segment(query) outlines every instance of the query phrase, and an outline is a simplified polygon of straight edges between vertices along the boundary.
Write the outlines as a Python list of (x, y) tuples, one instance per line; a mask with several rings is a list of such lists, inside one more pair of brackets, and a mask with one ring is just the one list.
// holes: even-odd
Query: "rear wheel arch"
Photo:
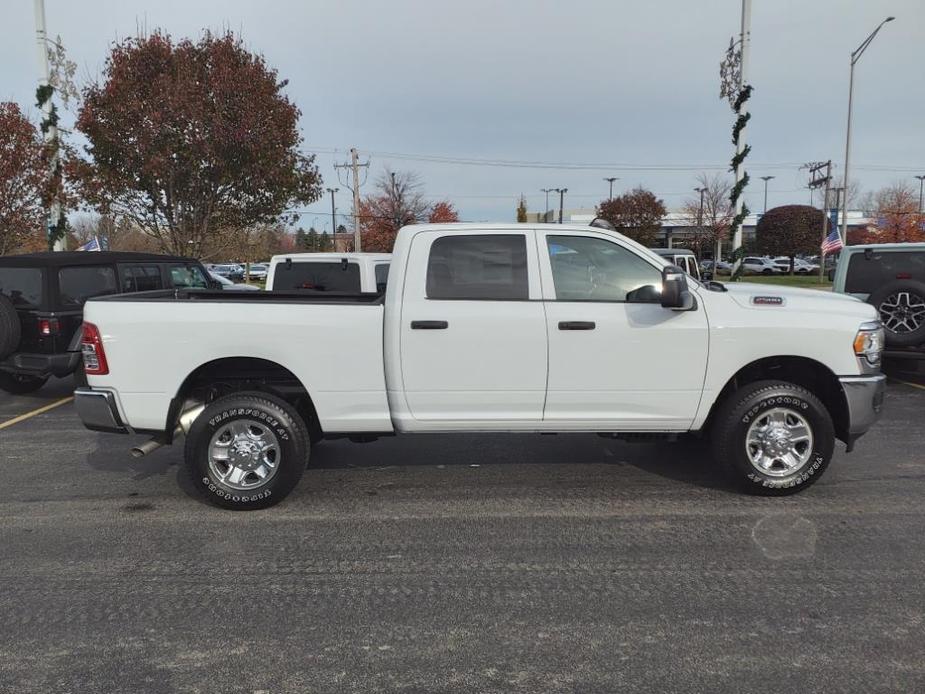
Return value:
[(758, 359), (740, 368), (726, 383), (712, 405), (702, 430), (707, 431), (711, 425), (719, 409), (736, 391), (749, 384), (759, 381), (770, 380), (790, 382), (805, 388), (819, 399), (828, 411), (834, 426), (836, 437), (844, 442), (849, 441), (849, 415), (847, 402), (842, 388), (837, 376), (825, 364), (807, 357), (788, 355), (780, 355)]
[(165, 430), (166, 438), (171, 439), (181, 413), (191, 401), (209, 403), (222, 396), (241, 391), (265, 392), (281, 398), (292, 405), (304, 421), (313, 444), (321, 440), (324, 436), (313, 400), (303, 382), (291, 371), (277, 362), (255, 357), (224, 357), (204, 363), (189, 373), (180, 386), (170, 404)]

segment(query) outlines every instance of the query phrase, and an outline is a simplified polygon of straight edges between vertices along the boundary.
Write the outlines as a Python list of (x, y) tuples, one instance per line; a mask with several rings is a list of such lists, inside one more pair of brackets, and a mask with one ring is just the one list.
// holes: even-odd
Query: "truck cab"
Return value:
[(295, 253), (278, 255), (272, 257), (266, 280), (267, 290), (356, 293), (385, 292), (392, 254), (380, 253)]

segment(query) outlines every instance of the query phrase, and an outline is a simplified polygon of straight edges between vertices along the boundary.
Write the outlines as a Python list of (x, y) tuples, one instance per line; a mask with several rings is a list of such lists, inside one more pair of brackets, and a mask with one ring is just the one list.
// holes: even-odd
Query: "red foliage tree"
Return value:
[(790, 271), (793, 272), (793, 260), (796, 255), (818, 253), (821, 247), (824, 213), (817, 208), (805, 205), (787, 205), (773, 208), (761, 216), (756, 227), (756, 245), (759, 252), (774, 256), (785, 256), (790, 258)]
[(44, 218), (43, 201), (48, 191), (44, 146), (37, 129), (23, 114), (15, 102), (0, 103), (0, 255), (19, 250), (41, 250), (44, 246)]
[(653, 246), (661, 227), (661, 219), (665, 216), (666, 212), (663, 202), (650, 191), (637, 187), (636, 189), (610, 200), (602, 201), (598, 207), (598, 215), (611, 223), (621, 233), (646, 246)]
[(925, 215), (920, 214), (918, 204), (918, 192), (910, 185), (903, 183), (897, 183), (880, 190), (876, 195), (875, 224), (867, 229), (848, 235), (851, 243), (884, 243), (925, 242)]
[(73, 172), (81, 181), (86, 199), (99, 210), (128, 217), (168, 252), (201, 255), (212, 235), (259, 224), (271, 224), (287, 219), (286, 210), (297, 204), (306, 204), (320, 198), (320, 178), (312, 157), (300, 154), (299, 111), (282, 92), (285, 84), (260, 56), (250, 53), (234, 35), (214, 36), (208, 33), (196, 43), (186, 39), (175, 43), (167, 34), (156, 33), (151, 36), (129, 39), (113, 47), (105, 65), (103, 81), (86, 87), (75, 127), (87, 137), (89, 160), (78, 161)]
[(432, 206), (428, 219), (428, 223), (454, 223), (459, 221), (459, 216), (457, 211), (451, 202), (445, 201), (439, 201)]

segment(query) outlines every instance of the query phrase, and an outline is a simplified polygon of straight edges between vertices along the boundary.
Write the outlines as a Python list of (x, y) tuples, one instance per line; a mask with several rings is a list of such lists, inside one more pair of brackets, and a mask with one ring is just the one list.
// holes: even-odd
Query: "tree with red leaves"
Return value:
[(822, 210), (806, 205), (786, 205), (773, 208), (762, 215), (757, 224), (755, 241), (758, 252), (773, 256), (787, 256), (790, 260), (790, 274), (794, 273), (794, 258), (800, 254), (819, 253), (823, 236), (823, 223), (825, 215)]
[(43, 231), (45, 222), (43, 204), (48, 188), (44, 145), (36, 127), (25, 117), (16, 103), (6, 102), (0, 104), (0, 256), (20, 249), (25, 244), (32, 250), (44, 247)]
[(418, 176), (410, 172), (393, 172), (387, 168), (376, 182), (377, 193), (361, 199), (359, 215), (362, 238), (362, 250), (374, 252), (391, 252), (398, 232), (402, 226), (423, 222), (442, 223), (459, 221), (458, 213), (452, 204), (445, 200), (432, 204), (428, 203), (422, 192), (422, 185)]
[(101, 212), (128, 217), (166, 252), (200, 256), (214, 235), (288, 220), (287, 209), (319, 199), (321, 180), (312, 157), (300, 153), (299, 110), (281, 91), (286, 85), (261, 57), (248, 51), (234, 34), (205, 35), (196, 43), (186, 39), (175, 43), (168, 34), (156, 33), (149, 36), (129, 39), (114, 46), (106, 62), (102, 81), (86, 87), (75, 127), (87, 138), (87, 159), (76, 162), (73, 173), (81, 184), (85, 199)]
[(608, 221), (621, 233), (646, 246), (654, 246), (661, 227), (661, 221), (666, 212), (663, 202), (650, 191), (637, 187), (636, 189), (612, 199), (603, 201), (598, 205), (597, 215)]
[(902, 181), (881, 189), (876, 195), (875, 224), (867, 229), (850, 235), (850, 243), (884, 243), (925, 242), (925, 215), (919, 214), (918, 191), (912, 186)]

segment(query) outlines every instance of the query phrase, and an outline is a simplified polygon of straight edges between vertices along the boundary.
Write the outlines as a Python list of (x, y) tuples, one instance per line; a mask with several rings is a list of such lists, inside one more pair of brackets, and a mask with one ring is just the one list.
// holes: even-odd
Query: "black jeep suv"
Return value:
[(73, 373), (78, 381), (83, 380), (80, 344), (83, 305), (89, 298), (102, 295), (172, 288), (204, 287), (213, 289), (216, 285), (200, 262), (189, 258), (142, 253), (118, 252), (51, 252), (0, 257), (0, 389), (13, 393), (27, 393), (39, 389), (51, 375), (62, 376)]

